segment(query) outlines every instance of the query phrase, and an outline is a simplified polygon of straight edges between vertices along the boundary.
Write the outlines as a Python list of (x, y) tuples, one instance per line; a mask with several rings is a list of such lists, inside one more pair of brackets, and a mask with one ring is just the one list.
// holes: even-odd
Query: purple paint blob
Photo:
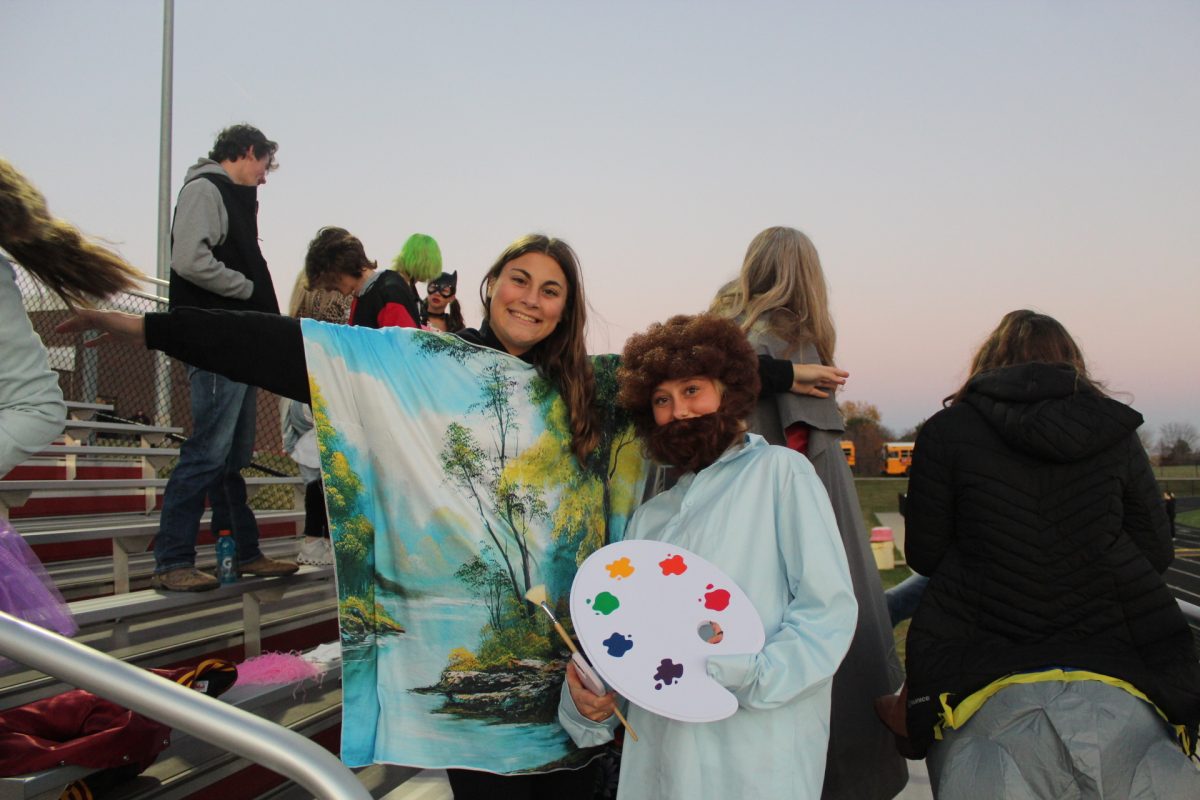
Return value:
[(654, 681), (659, 681), (655, 686), (655, 690), (661, 690), (663, 685), (671, 686), (675, 682), (681, 680), (684, 669), (682, 664), (677, 664), (670, 659), (662, 659), (658, 669), (653, 677)]
[(591, 602), (594, 611), (600, 614), (609, 615), (621, 605), (619, 599), (611, 593), (605, 591), (599, 593)]
[(620, 658), (633, 647), (632, 637), (628, 637), (623, 635), (618, 632), (614, 632), (610, 637), (602, 642), (607, 649), (609, 655), (616, 658)]

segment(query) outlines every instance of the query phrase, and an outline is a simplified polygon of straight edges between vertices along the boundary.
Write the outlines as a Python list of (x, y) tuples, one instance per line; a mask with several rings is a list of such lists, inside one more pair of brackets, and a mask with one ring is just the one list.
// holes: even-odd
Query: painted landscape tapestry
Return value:
[(603, 433), (600, 448), (582, 465), (571, 455), (567, 411), (555, 388), (522, 360), (439, 333), (393, 328), (379, 330), (302, 321), (336, 569), (343, 662), (344, 702), (341, 754), (346, 764), (393, 763), (429, 768), (460, 767), (504, 773), (536, 772), (574, 766), (584, 760), (557, 723), (557, 707), (567, 653), (543, 613), (523, 599), (530, 586), (545, 584), (551, 606), (566, 616), (570, 586), (578, 565), (596, 548), (619, 539), (642, 491), (647, 467), (626, 417), (615, 410), (617, 357), (595, 357), (598, 408), (603, 408)]

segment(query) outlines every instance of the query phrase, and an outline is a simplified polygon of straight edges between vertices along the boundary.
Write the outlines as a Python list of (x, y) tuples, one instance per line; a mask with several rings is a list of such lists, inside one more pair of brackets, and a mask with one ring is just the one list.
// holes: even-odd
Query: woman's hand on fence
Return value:
[(99, 332), (98, 336), (85, 340), (85, 347), (97, 347), (110, 340), (141, 347), (146, 346), (144, 316), (129, 313), (91, 309), (75, 309), (73, 315), (54, 329), (59, 333), (83, 333), (89, 331)]
[(820, 398), (825, 398), (829, 396), (828, 392), (834, 390), (838, 387), (845, 384), (849, 373), (845, 370), (836, 367), (814, 364), (793, 363), (793, 383), (791, 389), (792, 393), (808, 395)]

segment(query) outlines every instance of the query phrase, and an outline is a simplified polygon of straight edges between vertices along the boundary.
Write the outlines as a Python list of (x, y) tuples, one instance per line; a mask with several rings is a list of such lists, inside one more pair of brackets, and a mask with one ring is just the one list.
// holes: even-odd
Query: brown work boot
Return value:
[(153, 575), (151, 581), (152, 587), (161, 590), (183, 592), (193, 592), (213, 590), (219, 586), (218, 580), (214, 577), (199, 571), (193, 566), (174, 568), (166, 572)]
[(261, 555), (252, 561), (240, 564), (239, 569), (239, 574), (266, 577), (289, 575), (294, 573), (299, 569), (299, 565), (293, 562), (270, 559), (266, 555)]

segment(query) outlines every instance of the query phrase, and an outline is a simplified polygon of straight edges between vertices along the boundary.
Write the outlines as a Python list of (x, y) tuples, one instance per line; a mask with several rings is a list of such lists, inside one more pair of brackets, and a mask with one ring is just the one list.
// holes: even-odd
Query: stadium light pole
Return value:
[[(157, 276), (160, 281), (155, 287), (155, 294), (162, 299), (168, 296), (167, 286), (160, 282), (168, 280), (170, 268), (170, 224), (173, 99), (173, 50), (174, 0), (163, 0), (163, 41), (160, 116), (159, 184), (158, 189)], [(171, 425), (170, 374), (170, 362), (164, 353), (156, 353), (155, 358), (155, 386), (154, 417), (157, 425)]]

